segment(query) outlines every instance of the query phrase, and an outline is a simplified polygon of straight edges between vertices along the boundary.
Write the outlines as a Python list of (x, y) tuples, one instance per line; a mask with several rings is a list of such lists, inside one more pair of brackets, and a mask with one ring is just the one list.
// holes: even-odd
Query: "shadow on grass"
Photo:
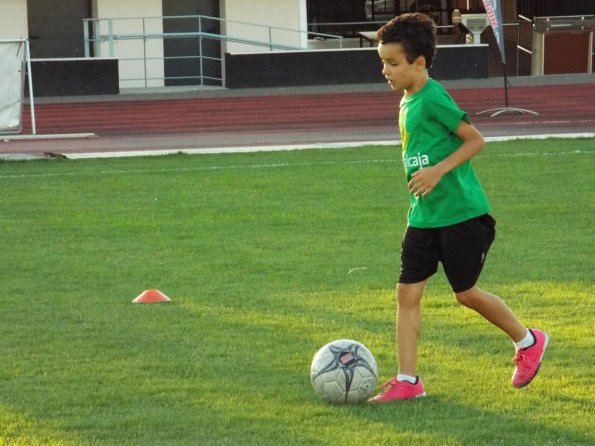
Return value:
[[(593, 445), (593, 436), (576, 432), (560, 427), (548, 426), (546, 422), (537, 422), (517, 413), (511, 408), (512, 414), (489, 410), (458, 402), (454, 399), (430, 395), (422, 400), (391, 403), (377, 407), (363, 407), (344, 408), (350, 417), (362, 417), (372, 422), (382, 424), (388, 432), (397, 433), (431, 434), (427, 444), (477, 444), (528, 445), (562, 444), (567, 445)], [(385, 438), (380, 434), (379, 440)]]
[[(177, 444), (251, 445), (274, 444), (296, 445), (317, 444), (506, 444), (592, 444), (593, 437), (576, 432), (576, 424), (567, 428), (548, 424), (549, 413), (538, 419), (529, 411), (512, 407), (508, 410), (479, 401), (476, 405), (456, 393), (459, 386), (453, 382), (423, 400), (385, 405), (330, 406), (319, 401), (310, 387), (308, 372), (310, 359), (321, 344), (347, 331), (357, 338), (373, 339), (387, 326), (392, 332), (392, 323), (379, 324), (386, 316), (378, 313), (376, 320), (357, 305), (348, 307), (351, 297), (332, 292), (307, 296), (287, 295), (283, 303), (280, 296), (238, 296), (233, 300), (181, 297), (168, 293), (175, 301), (162, 305), (106, 305), (103, 299), (83, 302), (75, 308), (68, 298), (28, 318), (25, 325), (14, 327), (15, 331), (28, 333), (6, 358), (10, 368), (2, 374), (0, 402), (11, 412), (30, 414), (37, 422), (28, 430), (12, 433), (13, 438), (35, 438), (51, 427), (51, 436), (63, 439), (61, 444), (71, 444), (70, 438), (82, 438), (89, 444)], [(367, 292), (371, 313), (386, 309), (393, 299), (383, 291)], [(476, 327), (472, 324), (457, 328), (462, 339), (474, 334)], [(449, 331), (458, 320), (457, 316), (439, 329)], [(436, 304), (436, 311), (453, 310)], [(494, 392), (493, 400), (508, 398)], [(430, 343), (439, 343), (439, 338), (430, 335)], [(442, 396), (452, 391), (452, 398)]]

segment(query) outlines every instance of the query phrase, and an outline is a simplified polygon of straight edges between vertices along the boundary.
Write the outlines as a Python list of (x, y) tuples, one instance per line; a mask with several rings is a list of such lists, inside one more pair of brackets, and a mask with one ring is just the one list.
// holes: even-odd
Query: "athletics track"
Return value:
[[(396, 115), (400, 95), (392, 92), (383, 84), (352, 86), (241, 90), (201, 90), (146, 94), (127, 94), (106, 97), (50, 98), (40, 99), (35, 105), (37, 133), (42, 137), (30, 138), (31, 124), (28, 107), (23, 112), (24, 129), (20, 137), (7, 137), (0, 144), (0, 156), (57, 154), (73, 157), (118, 156), (177, 152), (202, 153), (300, 148), (313, 146), (324, 147), (367, 144), (389, 144), (397, 141)], [(505, 106), (504, 88), (491, 78), (486, 86), (478, 82), (457, 81), (444, 84), (462, 109), (467, 111), (474, 125), (488, 138), (575, 134), (595, 136), (595, 75), (541, 80), (523, 79), (526, 84), (509, 86), (509, 106), (537, 111), (539, 115), (508, 112), (492, 118), (489, 113), (477, 115), (481, 111)], [(60, 134), (93, 133), (94, 137), (58, 137)]]

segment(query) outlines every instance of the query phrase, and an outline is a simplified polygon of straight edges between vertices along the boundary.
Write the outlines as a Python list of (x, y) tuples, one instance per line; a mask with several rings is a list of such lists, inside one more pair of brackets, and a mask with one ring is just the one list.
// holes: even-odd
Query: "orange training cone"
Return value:
[(172, 300), (160, 291), (155, 289), (150, 289), (152, 290), (147, 290), (142, 293), (133, 300), (132, 303), (153, 303), (168, 302)]

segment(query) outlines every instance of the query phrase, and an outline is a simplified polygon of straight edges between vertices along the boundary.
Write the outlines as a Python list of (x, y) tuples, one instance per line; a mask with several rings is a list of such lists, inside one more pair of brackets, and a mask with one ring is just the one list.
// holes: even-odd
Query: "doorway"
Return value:
[(27, 7), (31, 58), (63, 58), (84, 57), (83, 18), (91, 18), (91, 0), (27, 0)]
[[(212, 85), (221, 86), (222, 71), (221, 64), (221, 40), (195, 37), (164, 39), (164, 58), (165, 86), (198, 85)], [(219, 0), (163, 0), (163, 16), (173, 18), (163, 18), (163, 33), (195, 32), (205, 32), (213, 34), (220, 34), (220, 20), (176, 17), (171, 16), (190, 16), (197, 15), (219, 18)]]

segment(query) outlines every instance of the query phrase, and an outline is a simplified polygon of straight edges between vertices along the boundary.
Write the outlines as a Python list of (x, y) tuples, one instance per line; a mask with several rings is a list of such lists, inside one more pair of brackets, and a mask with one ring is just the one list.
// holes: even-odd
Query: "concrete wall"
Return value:
[[(36, 59), (31, 62), (34, 97), (55, 96), (114, 95), (119, 93), (118, 63), (117, 59), (81, 58), (66, 58), (64, 59)], [(28, 83), (25, 87), (26, 96), (28, 94)]]
[[(386, 82), (381, 73), (381, 65), (376, 48), (359, 48), (351, 49), (308, 51), (268, 52), (246, 54), (226, 54), (226, 79), (228, 88), (290, 87), (297, 86), (329, 85)], [(488, 78), (488, 63), (489, 49), (487, 44), (479, 45), (452, 45), (438, 46), (436, 57), (429, 71), (431, 77), (440, 80)], [(337, 71), (337, 66), (350, 68)]]
[[(95, 55), (103, 57), (115, 57), (119, 59), (120, 88), (153, 87), (159, 87), (164, 85), (163, 38), (155, 38), (145, 41), (141, 39), (116, 41), (110, 46), (108, 41), (95, 46)], [(163, 33), (162, 12), (162, 0), (93, 0), (92, 4), (93, 16), (98, 19), (117, 18), (112, 24), (114, 34), (122, 34)], [(108, 20), (102, 20), (95, 34), (108, 36)], [(133, 17), (157, 17), (153, 19), (140, 20)], [(146, 57), (159, 59), (137, 60), (131, 60)], [(122, 19), (130, 16), (131, 19)]]
[[(307, 21), (306, 0), (220, 0), (221, 17), (229, 20), (222, 25), (222, 33), (232, 36), (258, 41), (269, 42), (296, 48), (307, 48)], [(262, 47), (231, 42), (224, 43), (223, 51), (232, 53), (245, 52), (256, 52), (263, 51)], [(265, 25), (258, 27), (234, 22), (245, 22), (251, 24)], [(273, 26), (280, 29), (268, 29)]]
[(28, 38), (27, 5), (27, 0), (0, 0), (0, 39), (9, 39)]

